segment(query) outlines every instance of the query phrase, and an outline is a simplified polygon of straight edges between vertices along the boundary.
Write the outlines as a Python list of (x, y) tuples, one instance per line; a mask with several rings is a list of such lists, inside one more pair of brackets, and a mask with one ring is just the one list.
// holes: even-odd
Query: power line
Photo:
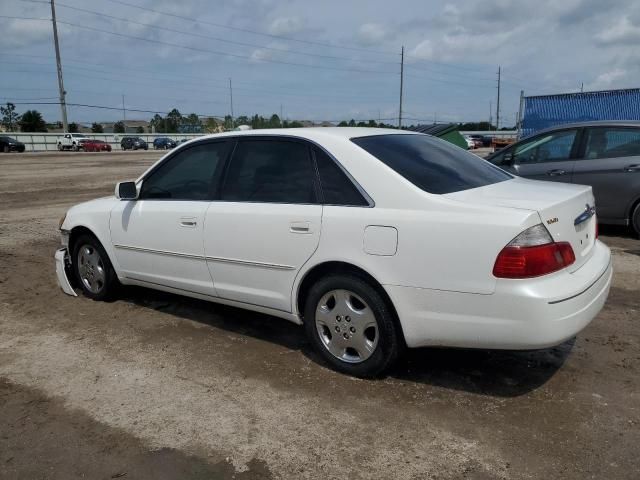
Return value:
[(234, 27), (227, 25), (215, 23), (181, 15), (161, 11), (138, 5), (132, 4), (119, 0), (106, 0), (106, 1), (158, 14), (205, 25), (257, 35), (288, 41), (339, 49), (356, 51), (388, 55), (397, 55), (397, 53), (364, 48), (341, 45), (336, 45), (328, 43), (301, 39), (279, 35), (266, 33), (244, 28)]
[[(244, 42), (241, 42), (223, 38), (175, 29), (168, 27), (150, 24), (136, 21), (99, 12), (69, 5), (62, 3), (58, 3), (58, 7), (63, 7), (72, 10), (82, 12), (105, 18), (113, 19), (119, 21), (154, 29), (200, 38), (236, 45), (249, 47), (289, 54), (308, 56), (335, 60), (362, 61), (351, 57), (328, 55), (271, 47)], [(396, 65), (397, 62), (373, 60), (366, 60), (367, 63), (374, 63)]]

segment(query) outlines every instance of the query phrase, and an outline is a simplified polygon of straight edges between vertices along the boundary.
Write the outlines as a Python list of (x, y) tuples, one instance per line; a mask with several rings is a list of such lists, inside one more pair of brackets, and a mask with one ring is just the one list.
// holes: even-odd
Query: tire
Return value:
[(58, 143), (57, 146), (58, 151), (63, 151), (63, 147), (61, 143)]
[(636, 235), (636, 236), (640, 238), (640, 201), (635, 207), (632, 212), (630, 220), (630, 223)]
[(93, 235), (83, 234), (74, 243), (71, 256), (73, 269), (78, 285), (80, 286), (85, 296), (94, 300), (104, 301), (112, 298), (117, 290), (118, 284), (117, 276), (106, 252), (100, 243)]
[(379, 376), (392, 366), (399, 356), (404, 344), (393, 313), (379, 292), (360, 277), (353, 275), (336, 274), (321, 279), (312, 286), (307, 296), (304, 312), (304, 321), (307, 337), (316, 350), (331, 367), (338, 371), (357, 377), (370, 378)]
[(5, 153), (9, 153), (10, 149), (8, 145), (4, 145), (3, 148), (3, 152)]
[(79, 149), (78, 145), (74, 143), (72, 146), (72, 150), (75, 152), (79, 151)]

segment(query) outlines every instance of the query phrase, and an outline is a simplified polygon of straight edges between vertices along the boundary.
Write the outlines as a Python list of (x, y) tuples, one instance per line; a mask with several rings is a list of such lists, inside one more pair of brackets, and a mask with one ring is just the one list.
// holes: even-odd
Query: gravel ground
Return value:
[(140, 288), (127, 288), (116, 302), (102, 303), (64, 295), (55, 284), (53, 254), (58, 245), (57, 221), (70, 205), (112, 192), (116, 180), (135, 178), (161, 154), (151, 152), (0, 155), (0, 479), (133, 478), (138, 479), (403, 478), (516, 478), (637, 478), (640, 467), (640, 244), (623, 229), (602, 229), (601, 238), (614, 250), (614, 283), (605, 309), (578, 338), (552, 349), (530, 352), (439, 349), (417, 349), (385, 379), (374, 381), (352, 379), (327, 369), (310, 349), (300, 327), (275, 318)]

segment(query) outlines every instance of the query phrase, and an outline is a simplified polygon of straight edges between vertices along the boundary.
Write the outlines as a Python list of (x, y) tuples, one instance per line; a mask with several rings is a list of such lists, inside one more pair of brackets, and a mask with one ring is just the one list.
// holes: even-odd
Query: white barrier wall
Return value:
[[(52, 151), (57, 150), (57, 140), (65, 134), (58, 133), (35, 133), (13, 132), (0, 133), (14, 138), (26, 145), (26, 151)], [(193, 134), (136, 134), (129, 133), (125, 134), (82, 134), (89, 138), (102, 140), (110, 144), (113, 150), (121, 150), (120, 143), (123, 136), (139, 137), (146, 141), (151, 149), (153, 148), (153, 139), (160, 137), (168, 137), (178, 141), (185, 139), (189, 139), (196, 138), (203, 135)], [(478, 134), (495, 137), (516, 138), (517, 131), (461, 131), (460, 134)]]
[[(35, 133), (13, 132), (0, 133), (0, 134), (14, 138), (26, 145), (26, 151), (53, 151), (57, 150), (57, 143), (58, 139), (63, 137), (63, 133)], [(153, 139), (160, 137), (168, 137), (177, 141), (184, 139), (190, 139), (202, 136), (195, 134), (95, 134), (81, 134), (88, 138), (103, 140), (111, 145), (113, 150), (121, 150), (120, 143), (121, 139), (125, 136), (134, 137), (140, 137), (148, 143), (150, 149), (153, 149)]]

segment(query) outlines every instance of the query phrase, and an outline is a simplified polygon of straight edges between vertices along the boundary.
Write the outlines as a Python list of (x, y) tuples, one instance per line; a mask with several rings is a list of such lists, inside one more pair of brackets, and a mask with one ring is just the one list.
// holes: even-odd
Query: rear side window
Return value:
[(314, 152), (320, 177), (320, 182), (325, 204), (352, 206), (369, 206), (366, 200), (353, 183), (337, 164), (325, 152), (314, 146)]
[(445, 141), (427, 135), (395, 134), (352, 138), (352, 141), (424, 191), (435, 194), (445, 194), (484, 186), (504, 181), (514, 177), (468, 152)]
[(304, 143), (280, 140), (262, 140), (244, 139), (239, 141), (228, 169), (221, 196), (222, 200), (277, 203), (316, 203), (316, 185), (315, 176), (308, 147)]
[(640, 156), (640, 129), (613, 127), (607, 128), (592, 128), (588, 129), (585, 154), (584, 158), (589, 159), (612, 158), (634, 156)]

